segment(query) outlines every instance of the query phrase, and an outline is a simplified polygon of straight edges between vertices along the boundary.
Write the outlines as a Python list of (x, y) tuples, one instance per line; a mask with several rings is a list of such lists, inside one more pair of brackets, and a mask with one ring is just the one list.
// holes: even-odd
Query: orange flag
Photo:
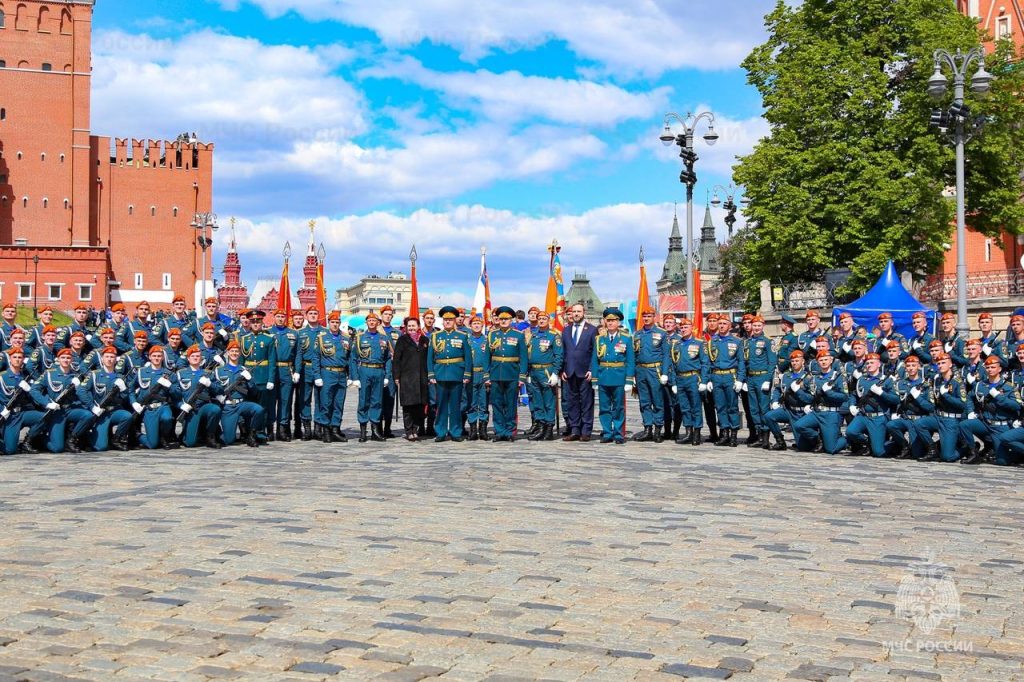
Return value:
[(564, 329), (564, 312), (565, 308), (564, 283), (559, 255), (561, 248), (555, 240), (548, 248), (550, 254), (549, 275), (545, 300), (545, 313), (552, 317), (551, 328), (559, 332)]
[(694, 292), (693, 319), (694, 336), (698, 336), (702, 335), (704, 322), (703, 318), (702, 289), (700, 278), (700, 270), (695, 268), (693, 271), (693, 290)]
[(324, 264), (322, 260), (318, 263), (317, 270), (317, 291), (316, 306), (320, 316), (321, 324), (325, 324), (326, 316), (326, 291), (324, 281)]
[(640, 277), (639, 288), (637, 298), (637, 317), (636, 328), (642, 326), (641, 316), (645, 310), (651, 307), (645, 268), (644, 263), (643, 247), (640, 251)]
[(288, 319), (290, 319), (291, 313), (291, 297), (289, 277), (289, 263), (287, 257), (285, 260), (280, 283), (278, 289), (277, 308), (285, 310)]

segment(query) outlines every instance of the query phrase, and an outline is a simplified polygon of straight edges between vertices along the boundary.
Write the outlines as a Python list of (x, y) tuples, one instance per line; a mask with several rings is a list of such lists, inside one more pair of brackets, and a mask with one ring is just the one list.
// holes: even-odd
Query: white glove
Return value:
[(299, 373), (295, 372), (296, 373), (292, 373), (292, 378), (293, 384), (297, 384), (300, 380), (301, 378)]
[(968, 419), (972, 419), (972, 420), (977, 418), (977, 414), (974, 412), (970, 412), (967, 417)]
[(876, 383), (870, 387), (870, 392), (876, 395), (882, 395), (884, 392), (880, 384)]
[(54, 402), (50, 401), (52, 402), (47, 403), (46, 408), (47, 410), (54, 411), (60, 409), (60, 405), (58, 403)]
[(993, 350), (991, 346), (986, 343), (987, 344), (984, 344), (982, 349), (985, 354), (988, 355), (992, 354)]
[(555, 387), (559, 385), (559, 380), (558, 375), (552, 374), (549, 378), (547, 383), (551, 387)]
[(526, 383), (528, 384), (532, 384), (532, 377), (528, 376), (526, 379)]
[(352, 381), (351, 384), (357, 389), (361, 389), (361, 381), (357, 379), (357, 380)]
[(391, 381), (387, 378), (386, 377), (383, 381), (383, 386), (387, 387)]
[(774, 403), (771, 403), (771, 409), (779, 409), (780, 407), (780, 403), (776, 402), (772, 402)]
[(921, 392), (920, 388), (914, 387), (910, 390), (910, 392), (911, 396), (915, 399), (916, 399), (920, 396)]
[(856, 416), (858, 415), (860, 411), (859, 407), (855, 405), (851, 405), (850, 407), (850, 411), (851, 415)]
[(29, 383), (25, 380), (21, 380), (18, 385), (23, 391), (30, 391), (31, 387)]
[(667, 375), (663, 374), (659, 376), (659, 380), (662, 385), (667, 385), (669, 378)]
[(951, 352), (953, 347), (953, 343), (947, 341), (944, 345), (946, 352)]
[(821, 387), (821, 391), (823, 392), (827, 392), (832, 390), (833, 386), (834, 385), (830, 382), (825, 382)]
[(222, 328), (221, 328), (218, 332), (222, 338), (227, 339), (228, 337), (228, 333), (226, 329)]
[(845, 352), (849, 353), (851, 350), (851, 345), (849, 342), (845, 342), (842, 347), (844, 351)]
[(675, 395), (678, 393), (678, 389), (677, 386), (672, 386), (671, 389), (672, 394)]
[(0, 418), (6, 419), (10, 414), (10, 412), (5, 406), (0, 412)]
[(922, 345), (918, 340), (914, 340), (912, 346), (914, 349), (918, 349), (922, 347)]
[(708, 384), (704, 383), (699, 383), (698, 386), (698, 391), (702, 393), (706, 392), (708, 389)]
[(186, 403), (182, 403), (181, 408), (182, 412), (188, 413), (192, 411), (192, 407), (190, 404)]
[(1021, 420), (1014, 420), (1012, 423), (1013, 428), (1020, 428), (1024, 423), (1021, 422)]
[(226, 363), (225, 362), (223, 358), (220, 354), (216, 354), (213, 359), (214, 359), (215, 363), (221, 366), (222, 366)]
[(127, 388), (126, 384), (122, 377), (115, 380), (114, 385), (122, 392), (126, 390)]
[(273, 390), (275, 386), (276, 385), (272, 382), (267, 382), (266, 386), (266, 390)]
[(167, 377), (163, 376), (156, 382), (160, 385), (166, 387), (164, 388), (168, 388), (171, 386), (171, 382)]
[(211, 380), (206, 376), (201, 376), (198, 381), (198, 383), (206, 387), (212, 386), (211, 385)]
[(223, 395), (219, 395), (215, 397), (221, 404), (225, 403), (226, 399), (227, 398)]
[(950, 387), (947, 383), (946, 385), (943, 385), (940, 389), (940, 393), (944, 395), (950, 392)]
[(795, 392), (799, 391), (802, 387), (801, 382), (794, 380), (795, 381), (791, 382), (790, 387), (791, 391)]
[(80, 386), (81, 382), (77, 377), (74, 377), (71, 382), (76, 387)]
[(968, 383), (973, 383), (976, 381), (976, 377), (972, 374), (968, 374), (967, 379)]
[(624, 385), (625, 390), (629, 391), (635, 388), (636, 386), (635, 382), (631, 382), (627, 381)]
[(761, 391), (764, 392), (768, 392), (770, 389), (770, 382), (766, 381), (761, 385)]
[(240, 373), (242, 377), (246, 380), (251, 380), (252, 376), (250, 372), (246, 369), (242, 369)]
[(1000, 396), (1000, 392), (995, 388), (991, 388), (988, 393), (992, 398), (996, 398)]
[[(318, 378), (314, 380), (314, 385), (317, 387), (322, 387), (323, 385), (323, 380), (320, 378)], [(350, 384), (353, 382), (349, 381), (346, 383)]]
[(862, 375), (862, 373), (858, 370), (854, 370), (853, 375), (854, 379), (859, 379)]
[(739, 392), (743, 390), (743, 383), (738, 381), (734, 381), (734, 391)]
[(98, 417), (102, 415), (104, 410), (97, 405), (96, 405), (91, 408), (91, 412), (96, 416)]
[(812, 411), (812, 407), (811, 409), (810, 405), (805, 405), (803, 408), (803, 412), (806, 414), (810, 414)]
[(134, 402), (133, 401), (132, 406), (136, 413), (140, 414), (142, 413), (144, 409), (142, 405), (138, 402)]
[(89, 342), (93, 339), (93, 335), (91, 334), (87, 334), (85, 337), (86, 341)]
[[(350, 386), (354, 383), (352, 379), (350, 377), (346, 382), (346, 386)], [(320, 382), (321, 383), (317, 384), (315, 380), (315, 385), (322, 386), (322, 379), (321, 379), (316, 380)]]

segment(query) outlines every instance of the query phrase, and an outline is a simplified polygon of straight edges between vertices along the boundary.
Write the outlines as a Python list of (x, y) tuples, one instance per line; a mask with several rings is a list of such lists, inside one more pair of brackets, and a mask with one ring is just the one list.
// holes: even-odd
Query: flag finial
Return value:
[(486, 245), (481, 245), (480, 251), (482, 256), (485, 256), (486, 254)]
[(291, 254), (292, 250), (291, 249), (290, 242), (286, 241), (283, 251), (283, 255), (286, 261), (290, 259)]
[(645, 255), (644, 248), (645, 247), (641, 246), (639, 252), (639, 260), (641, 264), (644, 263), (645, 259)]
[(418, 257), (416, 249), (415, 244), (413, 244), (409, 255), (410, 261), (414, 265)]

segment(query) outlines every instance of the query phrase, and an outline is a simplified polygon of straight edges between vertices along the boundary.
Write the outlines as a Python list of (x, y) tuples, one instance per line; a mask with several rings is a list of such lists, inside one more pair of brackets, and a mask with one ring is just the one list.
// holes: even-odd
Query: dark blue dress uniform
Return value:
[[(511, 328), (507, 330), (498, 329), (490, 331), (487, 336), (490, 359), (490, 364), (486, 374), (490, 384), (490, 397), (493, 413), (495, 442), (513, 441), (516, 424), (516, 404), (519, 383), (525, 383), (527, 376), (527, 345), (524, 333)], [(503, 306), (495, 311), (496, 316), (514, 316), (514, 311), (507, 307)]]
[(790, 371), (790, 366), (789, 357), (792, 351), (799, 349), (799, 343), (798, 336), (791, 331), (779, 337), (777, 345), (777, 356), (778, 370), (781, 372)]
[(471, 438), (473, 433), (473, 425), (476, 425), (477, 433), (480, 439), (485, 438), (488, 419), (488, 395), (486, 382), (488, 378), (488, 371), (490, 364), (490, 359), (487, 335), (482, 331), (478, 334), (471, 332), (467, 339), (470, 346), (472, 357), (472, 379), (467, 388), (469, 395), (468, 401), (467, 420), (471, 428)]
[[(449, 437), (455, 440), (462, 440), (462, 394), (464, 383), (472, 379), (472, 352), (467, 336), (464, 332), (452, 329), (434, 332), (428, 340), (427, 359), (427, 379), (436, 383), (437, 411), (434, 424), (437, 439), (444, 440)], [(454, 319), (458, 312), (447, 306), (440, 311), (441, 317)]]
[[(285, 441), (291, 440), (290, 426), (292, 401), (295, 388), (301, 378), (300, 374), (302, 359), (299, 353), (299, 337), (296, 331), (287, 326), (279, 326), (275, 324), (269, 331), (275, 342), (275, 370), (271, 373), (276, 387), (272, 394), (276, 416), (276, 421), (280, 428), (278, 437)], [(271, 412), (267, 417), (272, 419), (275, 412)]]
[(165, 367), (156, 368), (151, 365), (144, 365), (137, 370), (134, 382), (130, 390), (130, 398), (134, 411), (141, 416), (146, 435), (138, 437), (140, 444), (149, 449), (155, 449), (161, 446), (172, 447), (176, 442), (174, 438), (174, 428), (175, 424), (170, 404), (173, 396), (173, 381), (172, 372)]
[(957, 331), (948, 336), (940, 336), (939, 340), (943, 342), (944, 351), (951, 357), (955, 366), (959, 367), (967, 364), (967, 360), (965, 348), (965, 341)]
[(729, 334), (723, 335), (716, 334), (708, 341), (707, 352), (710, 360), (711, 384), (719, 426), (724, 432), (720, 441), (724, 445), (735, 445), (735, 432), (740, 428), (738, 393), (746, 379), (746, 369), (743, 348), (743, 340)]
[(276, 413), (274, 409), (274, 383), (277, 359), (274, 337), (264, 331), (240, 338), (239, 344), (245, 368), (252, 374), (252, 391), (248, 393), (248, 398), (260, 404), (266, 414), (265, 427), (257, 435), (263, 441), (272, 438), (272, 425)]
[(43, 419), (44, 413), (39, 409), (30, 392), (32, 388), (28, 375), (23, 371), (16, 374), (12, 368), (0, 373), (0, 429), (2, 454), (11, 455), (17, 452), (21, 430), (26, 427), (33, 428)]
[(175, 347), (167, 345), (163, 346), (164, 354), (164, 365), (170, 370), (174, 371), (188, 366), (187, 358), (182, 356), (185, 352), (186, 348), (180, 344)]
[(351, 355), (351, 375), (358, 384), (359, 395), (357, 418), (362, 433), (368, 423), (376, 441), (383, 438), (383, 393), (390, 388), (392, 371), (393, 348), (390, 336), (379, 331), (367, 331), (357, 333)]
[(556, 416), (555, 397), (555, 388), (558, 384), (563, 362), (563, 348), (561, 335), (550, 328), (541, 329), (539, 326), (529, 339), (528, 364), (528, 382), (533, 388), (533, 398), (534, 418), (542, 425), (534, 440), (549, 440), (554, 438), (554, 432)]
[[(636, 384), (644, 432), (634, 436), (634, 440), (661, 440), (661, 431), (664, 421), (664, 407), (661, 388), (663, 382), (668, 383), (668, 365), (665, 350), (667, 334), (663, 328), (653, 324), (649, 327), (638, 328), (633, 336), (633, 344), (636, 366)], [(652, 429), (656, 431), (656, 436), (651, 433)]]
[(767, 447), (768, 441), (769, 429), (765, 423), (765, 416), (770, 409), (770, 395), (772, 378), (777, 365), (777, 356), (770, 339), (763, 334), (753, 335), (744, 340), (744, 358), (746, 366), (746, 377), (743, 388), (748, 394), (752, 421), (751, 430), (758, 432), (762, 447)]
[(13, 331), (22, 329), (19, 325), (10, 323), (3, 321), (0, 324), (0, 352), (11, 347), (10, 336)]
[(85, 344), (82, 351), (91, 350), (92, 346), (93, 336), (86, 326), (80, 324), (74, 321), (69, 325), (61, 328), (58, 332), (57, 338), (53, 348), (58, 351), (69, 345), (71, 335), (77, 332), (81, 332), (85, 338)]
[(101, 367), (89, 372), (77, 389), (77, 401), (79, 406), (69, 418), (76, 422), (72, 432), (75, 438), (97, 452), (109, 450), (112, 432), (118, 438), (124, 437), (132, 422), (132, 414), (128, 408), (129, 386), (123, 376), (114, 371), (108, 372)]
[[(902, 360), (906, 358), (909, 353), (909, 349), (906, 338), (894, 329), (892, 329), (887, 333), (880, 333), (876, 336), (873, 349), (868, 349), (879, 354), (884, 362), (888, 359), (887, 352), (889, 347), (895, 343), (899, 349), (899, 359)], [(887, 313), (883, 313), (880, 317), (887, 315)]]
[[(813, 360), (817, 354), (817, 348), (816, 343), (818, 338), (825, 337), (829, 342), (829, 347), (831, 350), (831, 340), (819, 326), (812, 331), (808, 330), (800, 333), (797, 337), (797, 346), (804, 354), (808, 361)], [(815, 311), (808, 311), (806, 318), (819, 317)]]
[(932, 362), (932, 355), (928, 345), (936, 338), (931, 334), (925, 331), (908, 339), (909, 353), (918, 357), (924, 366)]
[(312, 368), (315, 351), (314, 345), (316, 338), (321, 331), (327, 331), (326, 327), (317, 324), (316, 326), (309, 325), (298, 331), (298, 345), (297, 356), (301, 357), (300, 383), (295, 389), (296, 394), (295, 398), (299, 403), (298, 414), (303, 426), (303, 440), (311, 440), (310, 424), (313, 420), (313, 406), (314, 394), (317, 393)]
[(665, 347), (665, 352), (668, 358), (668, 369), (669, 383), (678, 402), (682, 416), (682, 425), (686, 431), (677, 442), (689, 442), (697, 446), (701, 441), (701, 431), (703, 427), (701, 386), (706, 387), (709, 380), (710, 365), (705, 342), (692, 336), (685, 339), (679, 336), (669, 340)]
[(225, 445), (232, 445), (237, 437), (240, 423), (247, 428), (247, 445), (254, 447), (258, 444), (257, 435), (265, 429), (267, 418), (265, 409), (259, 404), (248, 397), (254, 393), (253, 374), (241, 365), (226, 364), (214, 370), (213, 376), (216, 392), (216, 398), (222, 407), (221, 420), (222, 439)]
[(151, 335), (156, 343), (166, 346), (169, 341), (169, 336), (172, 329), (176, 329), (181, 332), (183, 345), (189, 346), (195, 344), (202, 337), (194, 338), (190, 335), (186, 338), (186, 332), (191, 325), (191, 322), (185, 314), (178, 316), (174, 313), (170, 313), (156, 324), (153, 328)]
[(114, 344), (120, 353), (126, 353), (134, 348), (134, 342), (137, 333), (141, 332), (146, 335), (149, 346), (156, 341), (152, 334), (152, 329), (147, 323), (136, 319), (129, 319), (124, 322), (116, 333)]
[(813, 395), (807, 391), (805, 384), (807, 373), (803, 368), (798, 372), (792, 369), (779, 374), (773, 383), (771, 397), (770, 409), (764, 416), (764, 425), (776, 440), (772, 450), (784, 450), (786, 446), (780, 424), (786, 423), (792, 426), (796, 421), (805, 416), (804, 407), (813, 404)]
[(920, 372), (913, 380), (906, 376), (895, 381), (895, 389), (900, 401), (886, 427), (886, 432), (894, 442), (893, 454), (902, 454), (904, 443), (909, 443), (910, 453), (916, 460), (926, 456), (931, 437), (929, 433), (921, 429), (921, 420), (934, 414), (935, 408), (930, 384)]
[[(607, 443), (613, 441), (620, 444), (625, 441), (622, 431), (625, 420), (625, 390), (635, 385), (635, 352), (633, 342), (629, 335), (620, 329), (614, 334), (607, 332), (598, 336), (595, 340), (591, 366), (592, 381), (598, 389), (599, 417), (602, 430), (600, 442)], [(611, 316), (622, 319), (622, 313), (616, 309), (606, 309), (604, 315), (606, 319)]]
[[(395, 437), (391, 431), (392, 420), (394, 416), (396, 400), (396, 387), (393, 381), (389, 381), (382, 393), (381, 397), (382, 401), (381, 410), (383, 435), (388, 438)], [(402, 334), (402, 329), (389, 325), (381, 325), (380, 331), (388, 337), (391, 345), (393, 355), (395, 345)]]
[(34, 379), (39, 378), (53, 366), (55, 359), (55, 355), (58, 349), (54, 346), (53, 347), (43, 344), (32, 351), (31, 355), (26, 358), (25, 371), (28, 375)]
[(316, 422), (319, 426), (318, 434), (324, 442), (343, 442), (348, 439), (340, 431), (348, 385), (351, 381), (349, 373), (351, 363), (352, 341), (349, 335), (339, 330), (336, 334), (325, 327), (315, 327), (319, 331), (312, 339), (310, 349), (302, 354), (311, 358), (311, 364), (308, 373), (311, 383), (316, 390)]
[(976, 362), (969, 362), (960, 367), (954, 366), (953, 372), (958, 375), (968, 392), (972, 390), (975, 384), (986, 376), (984, 369), (983, 361), (980, 360)]
[(133, 379), (138, 370), (149, 362), (148, 357), (136, 349), (130, 351), (119, 356), (115, 365), (115, 371), (121, 375)]
[[(1008, 450), (1002, 443), (1003, 437), (1013, 426), (1013, 422), (1020, 417), (1021, 407), (1021, 398), (1013, 383), (1000, 374), (995, 381), (990, 381), (987, 376), (977, 381), (969, 391), (970, 404), (968, 418), (960, 424), (960, 434), (971, 453), (964, 462), (970, 464), (980, 463), (980, 458), (974, 446), (974, 437), (980, 438), (996, 455), (996, 464), (1008, 464)], [(998, 363), (998, 359), (994, 358), (986, 362)]]
[(208, 323), (214, 326), (215, 334), (213, 343), (219, 349), (224, 349), (231, 338), (232, 333), (235, 329), (235, 323), (229, 316), (218, 312), (212, 319), (204, 313), (198, 317), (186, 330), (182, 330), (184, 343), (189, 345), (201, 343), (203, 337), (201, 331), (204, 325)]
[(856, 382), (854, 395), (855, 403), (851, 405), (850, 410), (854, 417), (846, 431), (846, 437), (850, 444), (859, 448), (865, 444), (869, 447), (871, 455), (875, 457), (885, 457), (885, 443), (886, 423), (891, 410), (899, 405), (900, 399), (896, 392), (894, 380), (880, 372), (876, 374), (865, 374)]
[(1007, 369), (1009, 365), (1008, 357), (1006, 357), (1004, 341), (998, 338), (998, 332), (989, 335), (980, 337), (982, 348), (981, 356), (982, 360), (986, 359), (991, 356), (996, 356), (1001, 362), (1003, 368)]
[(847, 446), (847, 441), (841, 434), (842, 412), (848, 401), (847, 385), (844, 377), (838, 370), (834, 361), (828, 372), (823, 371), (817, 374), (805, 374), (799, 385), (795, 386), (791, 383), (787, 386), (794, 397), (794, 404), (809, 402), (803, 408), (804, 415), (793, 423), (793, 431), (796, 448), (801, 451), (812, 451), (820, 436), (823, 449), (826, 453), (834, 455)]
[(201, 365), (196, 370), (187, 365), (174, 373), (173, 398), (184, 415), (180, 417), (183, 423), (182, 442), (186, 447), (196, 447), (202, 435), (207, 446), (215, 448), (219, 446), (217, 442), (217, 431), (221, 422), (221, 406), (215, 400), (215, 391), (212, 372)]
[(27, 438), (31, 439), (48, 429), (49, 435), (46, 448), (53, 454), (65, 451), (66, 428), (69, 424), (70, 413), (76, 401), (75, 389), (80, 381), (76, 375), (69, 371), (65, 373), (58, 364), (55, 364), (32, 384), (30, 394), (38, 407), (44, 411), (43, 417), (30, 431)]
[(948, 380), (939, 375), (934, 376), (930, 381), (932, 398), (935, 408), (932, 414), (918, 420), (917, 425), (920, 431), (929, 441), (936, 432), (939, 436), (938, 444), (939, 455), (943, 461), (952, 462), (958, 459), (959, 426), (965, 417), (968, 405), (968, 395), (964, 383), (954, 370)]

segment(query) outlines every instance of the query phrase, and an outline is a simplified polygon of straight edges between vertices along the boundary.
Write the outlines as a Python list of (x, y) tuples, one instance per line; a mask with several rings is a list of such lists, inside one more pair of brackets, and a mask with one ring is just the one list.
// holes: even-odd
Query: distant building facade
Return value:
[(395, 319), (400, 320), (409, 314), (409, 306), (412, 287), (412, 283), (405, 273), (391, 272), (386, 276), (368, 275), (350, 287), (336, 290), (334, 309), (349, 315), (364, 315), (371, 311), (377, 311), (386, 304), (395, 309)]

